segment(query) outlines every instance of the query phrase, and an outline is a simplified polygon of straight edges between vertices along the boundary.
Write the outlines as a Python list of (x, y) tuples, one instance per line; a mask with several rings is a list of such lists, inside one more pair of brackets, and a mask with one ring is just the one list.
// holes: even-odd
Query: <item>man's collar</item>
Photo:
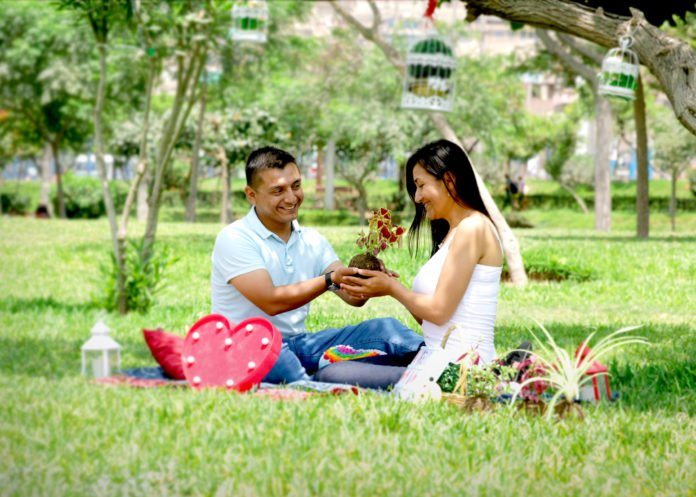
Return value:
[[(264, 226), (258, 217), (254, 206), (252, 206), (247, 217), (249, 226), (253, 231), (263, 238), (268, 238), (272, 236), (279, 238), (277, 235)], [(303, 229), (299, 224), (297, 220), (293, 220), (292, 223), (293, 232), (300, 233)]]

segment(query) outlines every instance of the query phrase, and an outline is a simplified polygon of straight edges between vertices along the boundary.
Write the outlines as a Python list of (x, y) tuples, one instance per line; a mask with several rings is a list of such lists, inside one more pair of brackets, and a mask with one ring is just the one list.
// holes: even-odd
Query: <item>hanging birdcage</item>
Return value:
[(257, 43), (264, 43), (267, 41), (268, 13), (268, 8), (265, 1), (261, 0), (244, 0), (233, 5), (232, 10), (232, 26), (229, 32), (230, 40), (237, 41)]
[(407, 54), (402, 96), (401, 107), (405, 109), (414, 109), (429, 110), (441, 112), (452, 112), (454, 105), (454, 99), (455, 81), (453, 75), (456, 68), (456, 62), (451, 45), (434, 32), (412, 42)]
[(619, 47), (611, 49), (606, 55), (603, 60), (600, 74), (598, 75), (599, 85), (598, 92), (603, 95), (619, 97), (628, 100), (634, 100), (640, 66), (638, 58), (635, 52), (629, 48), (634, 40), (629, 36), (622, 36), (619, 41)]

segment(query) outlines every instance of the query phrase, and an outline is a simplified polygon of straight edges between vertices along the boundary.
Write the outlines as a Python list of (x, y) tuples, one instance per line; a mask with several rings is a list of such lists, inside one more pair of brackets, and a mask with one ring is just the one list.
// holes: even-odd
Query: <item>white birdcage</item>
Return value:
[(452, 112), (454, 105), (455, 79), (452, 75), (456, 69), (456, 60), (450, 43), (441, 38), (436, 32), (433, 31), (427, 35), (415, 40), (410, 46), (406, 58), (406, 66), (404, 74), (401, 107), (405, 109), (417, 109), (444, 112)]
[(600, 94), (608, 96), (614, 96), (622, 98), (626, 100), (634, 100), (640, 66), (638, 58), (635, 52), (629, 48), (633, 41), (632, 36), (622, 36), (619, 41), (619, 47), (611, 49), (606, 55), (603, 60), (601, 70), (598, 76), (599, 84), (598, 90)]
[(244, 0), (233, 5), (232, 10), (232, 26), (229, 32), (229, 36), (231, 40), (236, 41), (258, 43), (266, 43), (269, 13), (265, 0)]
[(91, 338), (81, 347), (82, 355), (82, 374), (97, 379), (108, 377), (112, 374), (120, 372), (120, 352), (121, 346), (109, 336), (109, 329), (100, 319), (91, 330)]

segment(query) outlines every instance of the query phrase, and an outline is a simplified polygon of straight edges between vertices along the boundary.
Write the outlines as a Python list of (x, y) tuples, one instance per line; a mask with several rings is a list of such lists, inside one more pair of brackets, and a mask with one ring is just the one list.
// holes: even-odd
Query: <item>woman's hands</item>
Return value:
[(375, 271), (355, 268), (355, 273), (366, 277), (362, 278), (355, 276), (344, 276), (341, 285), (341, 289), (354, 298), (368, 298), (387, 295), (392, 295), (395, 285), (400, 285), (395, 276), (396, 273), (391, 272)]

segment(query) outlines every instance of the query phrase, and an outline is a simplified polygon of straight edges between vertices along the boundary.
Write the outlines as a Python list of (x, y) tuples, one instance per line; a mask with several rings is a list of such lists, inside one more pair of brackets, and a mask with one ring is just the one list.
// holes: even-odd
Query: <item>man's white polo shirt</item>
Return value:
[(339, 259), (329, 242), (313, 228), (301, 227), (297, 221), (293, 221), (293, 231), (287, 243), (266, 228), (259, 219), (253, 206), (246, 216), (225, 227), (217, 236), (212, 255), (211, 290), (212, 313), (224, 315), (232, 323), (238, 323), (250, 317), (263, 317), (272, 322), (285, 338), (305, 331), (305, 320), (309, 311), (309, 304), (275, 316), (269, 316), (242, 295), (228, 280), (235, 277), (259, 269), (265, 269), (270, 275), (274, 285), (279, 286), (301, 282), (321, 275), (329, 265)]

